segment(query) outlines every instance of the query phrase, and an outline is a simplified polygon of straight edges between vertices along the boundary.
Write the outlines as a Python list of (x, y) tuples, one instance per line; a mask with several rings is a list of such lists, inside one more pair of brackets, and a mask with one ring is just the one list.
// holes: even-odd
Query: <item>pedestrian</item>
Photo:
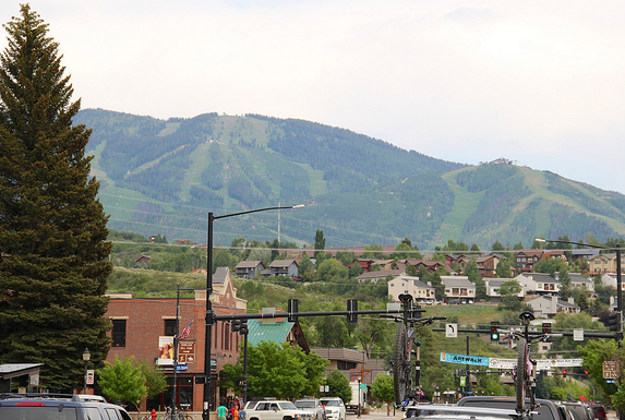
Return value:
[(232, 420), (239, 420), (239, 411), (237, 407), (235, 406), (233, 406), (232, 411)]
[(227, 412), (228, 411), (227, 408), (223, 405), (221, 405), (217, 408), (217, 412), (218, 420), (226, 420)]
[(239, 420), (246, 420), (246, 413), (244, 409), (241, 409), (239, 412)]

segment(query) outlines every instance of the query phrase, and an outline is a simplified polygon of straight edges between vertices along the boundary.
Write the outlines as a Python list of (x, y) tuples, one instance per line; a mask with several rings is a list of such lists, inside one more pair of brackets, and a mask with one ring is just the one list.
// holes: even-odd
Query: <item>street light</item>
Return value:
[(278, 206), (256, 209), (240, 212), (216, 216), (211, 212), (208, 213), (207, 250), (207, 276), (206, 299), (205, 335), (204, 352), (205, 356), (204, 361), (204, 380), (203, 409), (202, 416), (203, 420), (210, 420), (211, 384), (210, 378), (211, 374), (211, 365), (212, 325), (215, 321), (215, 315), (212, 309), (212, 305), (210, 298), (213, 291), (213, 275), (212, 271), (213, 245), (213, 224), (214, 220), (247, 214), (273, 210), (290, 209), (295, 209), (304, 208), (303, 204), (292, 206)]
[[(569, 241), (559, 240), (555, 240), (536, 238), (535, 241), (545, 243), (547, 242), (571, 244), (585, 246), (592, 248), (607, 250), (614, 250), (616, 253), (617, 296), (617, 311), (620, 315), (619, 320), (619, 326), (623, 325), (622, 324), (623, 304), (622, 299), (622, 284), (621, 261), (621, 251), (620, 244), (616, 243), (615, 247), (611, 248), (599, 245), (590, 244), (586, 243)], [(619, 331), (622, 331), (621, 327), (619, 327)]]
[(90, 361), (91, 355), (87, 347), (86, 347), (82, 355), (82, 358), (84, 362), (84, 377), (83, 394), (87, 394), (87, 374), (88, 362)]

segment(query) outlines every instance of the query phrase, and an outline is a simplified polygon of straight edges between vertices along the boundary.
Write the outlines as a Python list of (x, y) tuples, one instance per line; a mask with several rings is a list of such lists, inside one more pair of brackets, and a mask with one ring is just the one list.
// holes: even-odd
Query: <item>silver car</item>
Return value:
[(346, 420), (346, 408), (344, 403), (342, 399), (338, 397), (325, 397), (320, 399), (321, 403), (325, 407), (325, 411), (327, 420)]

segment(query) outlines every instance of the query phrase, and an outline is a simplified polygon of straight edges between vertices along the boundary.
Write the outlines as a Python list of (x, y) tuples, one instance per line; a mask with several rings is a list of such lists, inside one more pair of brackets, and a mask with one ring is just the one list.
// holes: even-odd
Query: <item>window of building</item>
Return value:
[(126, 331), (126, 319), (117, 320), (113, 319), (112, 322), (112, 347), (125, 347)]
[(166, 336), (170, 336), (170, 337), (175, 335), (176, 324), (176, 320), (174, 319), (165, 319), (164, 322), (164, 329), (165, 327), (164, 334)]
[(356, 363), (342, 360), (337, 360), (337, 369), (340, 370), (348, 370), (356, 368)]

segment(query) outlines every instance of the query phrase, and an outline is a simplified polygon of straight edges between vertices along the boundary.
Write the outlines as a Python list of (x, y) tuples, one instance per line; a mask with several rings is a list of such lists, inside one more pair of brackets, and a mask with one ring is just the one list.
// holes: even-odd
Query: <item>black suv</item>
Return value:
[[(484, 407), (510, 409), (514, 410), (516, 406), (516, 397), (484, 396), (470, 396), (462, 398), (458, 403), (458, 406), (477, 407)], [(555, 405), (552, 401), (541, 399), (536, 399), (536, 402), (541, 406), (538, 410), (538, 415), (533, 417), (534, 420), (572, 420), (569, 412), (564, 407)]]
[(0, 394), (0, 419), (39, 420), (133, 420), (123, 407), (108, 403), (102, 397), (87, 395), (47, 394)]

